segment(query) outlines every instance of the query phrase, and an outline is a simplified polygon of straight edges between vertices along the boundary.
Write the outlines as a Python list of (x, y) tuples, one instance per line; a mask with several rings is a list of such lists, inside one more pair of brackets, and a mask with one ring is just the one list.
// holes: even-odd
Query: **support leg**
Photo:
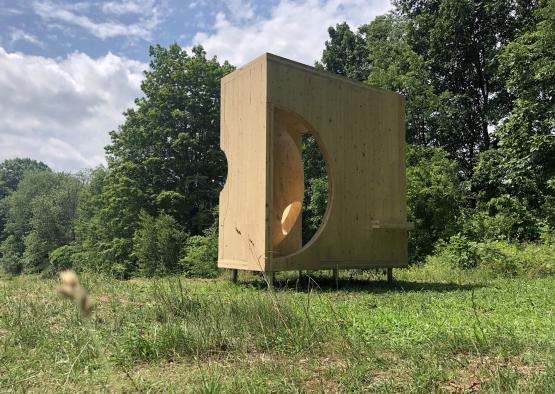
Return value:
[(275, 280), (275, 272), (266, 272), (265, 275), (266, 280), (269, 288), (273, 289)]
[(238, 270), (236, 269), (232, 269), (231, 272), (231, 282), (233, 283), (237, 283), (238, 279)]
[(393, 283), (393, 273), (392, 268), (387, 268), (387, 283), (389, 284)]
[(339, 272), (338, 268), (336, 268), (332, 270), (333, 277), (336, 287), (337, 289), (338, 287), (339, 276)]

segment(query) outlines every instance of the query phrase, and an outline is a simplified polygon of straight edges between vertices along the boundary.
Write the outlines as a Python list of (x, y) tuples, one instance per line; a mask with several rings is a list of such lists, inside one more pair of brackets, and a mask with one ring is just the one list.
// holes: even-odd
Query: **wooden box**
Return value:
[[(407, 264), (407, 237), (409, 226), (406, 209), (405, 142), (404, 98), (398, 94), (373, 87), (270, 54), (265, 54), (223, 78), (221, 82), (221, 147), (227, 157), (228, 173), (226, 184), (220, 194), (218, 267), (271, 272), (288, 270), (399, 267)], [(301, 217), (304, 189), (304, 172), (301, 151), (301, 135), (310, 132), (316, 140), (325, 160), (329, 183), (328, 206), (319, 230), (306, 245), (301, 245)]]

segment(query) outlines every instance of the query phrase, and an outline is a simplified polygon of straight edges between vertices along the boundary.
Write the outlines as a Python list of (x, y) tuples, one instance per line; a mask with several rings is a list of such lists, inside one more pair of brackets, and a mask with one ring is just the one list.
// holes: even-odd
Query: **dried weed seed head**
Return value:
[(88, 315), (90, 314), (93, 308), (93, 304), (85, 289), (82, 287), (76, 274), (73, 270), (67, 270), (59, 273), (59, 282), (58, 293), (73, 300), (79, 308), (83, 314)]

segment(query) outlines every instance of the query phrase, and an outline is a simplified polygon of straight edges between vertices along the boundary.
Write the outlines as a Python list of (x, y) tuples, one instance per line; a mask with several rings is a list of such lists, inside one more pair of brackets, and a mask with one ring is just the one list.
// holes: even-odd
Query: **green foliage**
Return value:
[(19, 183), (28, 173), (40, 171), (50, 171), (49, 167), (45, 164), (28, 158), (18, 158), (5, 160), (0, 164), (0, 201), (12, 192), (16, 190)]
[[(83, 198), (83, 208), (80, 212), (78, 232), (84, 251), (94, 270), (112, 272), (119, 276), (127, 276), (135, 272), (139, 264), (143, 273), (150, 275), (176, 270), (174, 257), (155, 258), (147, 245), (149, 241), (144, 229), (146, 216), (164, 218), (164, 223), (153, 224), (183, 229), (185, 233), (199, 235), (214, 222), (213, 210), (218, 200), (218, 192), (224, 183), (226, 170), (225, 158), (219, 147), (220, 78), (234, 69), (227, 63), (220, 64), (216, 58), (208, 59), (201, 47), (195, 47), (190, 54), (175, 44), (165, 48), (160, 46), (150, 47), (151, 63), (141, 87), (145, 97), (136, 100), (136, 108), (126, 111), (124, 124), (111, 133), (111, 143), (107, 148), (109, 166), (108, 171), (101, 169), (93, 173)], [(173, 242), (166, 233), (165, 240), (152, 240), (153, 244)], [(168, 214), (176, 221), (169, 224)], [(182, 238), (178, 230), (175, 237)]]
[(499, 197), (490, 199), (482, 209), (467, 210), (466, 215), (462, 218), (463, 226), (463, 231), (469, 238), (482, 241), (499, 240), (505, 240), (509, 242), (516, 241), (533, 241), (538, 239), (544, 226), (531, 209), (522, 204), (520, 200), (505, 194)]
[[(173, 216), (184, 229), (192, 234), (199, 234), (213, 223), (212, 210), (217, 204), (218, 192), (224, 183), (226, 171), (225, 158), (219, 147), (220, 79), (234, 69), (226, 62), (222, 66), (216, 58), (208, 59), (202, 47), (194, 47), (191, 54), (174, 44), (166, 48), (156, 46), (150, 48), (151, 63), (141, 87), (145, 97), (136, 100), (137, 108), (128, 110), (125, 114), (126, 120), (118, 130), (111, 133), (112, 142), (107, 148), (110, 172), (106, 190), (115, 189), (112, 198), (114, 204), (128, 208), (130, 202), (139, 201), (136, 205), (152, 214), (162, 210)], [(120, 227), (136, 228), (138, 211), (131, 214), (136, 220), (124, 220)]]
[(139, 271), (142, 275), (149, 276), (168, 274), (177, 272), (179, 259), (186, 242), (187, 236), (180, 227), (172, 216), (164, 214), (154, 217), (142, 211), (140, 215), (140, 227), (135, 233), (133, 239), (133, 256), (137, 260)]
[(107, 241), (109, 228), (103, 220), (103, 216), (100, 210), (103, 205), (102, 195), (108, 171), (102, 167), (99, 167), (86, 174), (83, 187), (80, 193), (75, 226), (76, 236), (78, 243), (83, 247), (83, 257), (81, 263), (85, 269), (97, 272), (109, 272), (112, 261), (105, 258), (105, 252), (109, 245)]
[(328, 199), (329, 182), (327, 177), (308, 179), (308, 188), (305, 187), (305, 201), (303, 207), (304, 209), (302, 215), (303, 225), (302, 232), (303, 243), (309, 242), (311, 238), (315, 235), (321, 224), (327, 207)]
[(0, 260), (0, 264), (2, 268), (5, 272), (13, 275), (20, 274), (23, 269), (21, 257), (24, 251), (23, 244), (17, 236), (13, 235), (8, 235), (0, 244), (0, 252), (1, 256)]
[(74, 222), (81, 184), (77, 179), (63, 174), (59, 185), (48, 194), (36, 197), (32, 202), (32, 216), (30, 224), (31, 230), (24, 240), (25, 250), (22, 257), (25, 270), (29, 272), (43, 270), (47, 264), (49, 252), (62, 245), (75, 241)]
[(325, 166), (326, 166), (322, 153), (314, 136), (307, 133), (303, 135), (302, 144), (302, 157), (304, 168), (304, 198), (302, 210), (302, 240), (303, 244), (308, 243), (321, 225), (328, 201), (329, 183)]
[(204, 235), (191, 236), (187, 241), (183, 258), (179, 261), (184, 272), (189, 276), (208, 277), (215, 277), (218, 273), (217, 265), (218, 255), (218, 237), (217, 228), (215, 225), (205, 231)]
[(510, 243), (506, 241), (474, 242), (463, 235), (458, 234), (453, 236), (447, 241), (441, 241), (437, 246), (435, 255), (428, 257), (426, 264), (442, 266), (446, 266), (450, 269), (459, 270), (478, 269), (484, 277), (506, 276), (511, 277), (538, 277), (555, 274), (555, 244), (552, 239), (547, 239), (540, 243)]
[(470, 240), (464, 236), (459, 234), (457, 234), (452, 236), (446, 241), (441, 240), (436, 247), (436, 252), (433, 258), (440, 259), (441, 262), (455, 269), (467, 269), (476, 268), (480, 261), (481, 256), (479, 252), (478, 243)]
[(407, 151), (407, 195), (409, 211), (409, 218), (415, 225), (415, 229), (409, 234), (409, 253), (411, 261), (415, 262), (420, 261), (433, 250), (435, 244), (439, 239), (448, 238), (459, 230), (459, 222), (460, 210), (464, 200), (464, 188), (458, 177), (458, 165), (447, 157), (446, 153), (438, 148), (427, 148), (409, 145)]
[(48, 259), (49, 263), (48, 268), (48, 274), (52, 275), (65, 270), (70, 269), (81, 269), (79, 258), (78, 260), (81, 250), (79, 246), (74, 244), (67, 244), (59, 247), (50, 252)]
[(348, 24), (344, 22), (334, 27), (328, 27), (328, 33), (331, 39), (326, 41), (322, 57), (322, 63), (317, 63), (316, 66), (349, 78), (361, 81), (366, 81), (368, 73), (368, 51), (361, 36), (352, 32)]
[(7, 197), (5, 202), (6, 210), (6, 226), (4, 232), (5, 239), (0, 247), (2, 254), (0, 261), (5, 270), (13, 273), (24, 272), (28, 273), (42, 271), (48, 264), (48, 253), (62, 245), (70, 243), (75, 240), (74, 223), (81, 183), (76, 177), (66, 174), (43, 171), (28, 173), (19, 184), (18, 188)]
[(19, 158), (14, 159), (8, 159), (0, 163), (0, 241), (5, 237), (3, 234), (6, 217), (7, 203), (5, 199), (9, 194), (16, 190), (19, 183), (28, 173), (39, 171), (50, 171), (49, 167), (45, 164), (28, 158), (23, 159)]
[(448, 102), (448, 109), (443, 115), (442, 128), (449, 133), (449, 146), (445, 146), (446, 150), (457, 158), (465, 172), (470, 176), (476, 158), (479, 152), (487, 150), (492, 146), (489, 128), (497, 126), (499, 122), (510, 111), (511, 97), (505, 89), (504, 79), (506, 75), (499, 70), (499, 56), (510, 41), (514, 39), (520, 29), (526, 28), (531, 22), (531, 14), (537, 2), (510, 2), (499, 0), (489, 0), (478, 2), (470, 0), (447, 0), (439, 2), (435, 0), (425, 0), (416, 2), (411, 0), (397, 0), (395, 4), (398, 12), (407, 20), (406, 39), (411, 48), (418, 54), (429, 61), (430, 82), (437, 94), (444, 95)]
[(500, 58), (500, 72), (507, 76), (506, 88), (515, 98), (514, 107), (510, 115), (494, 135), (499, 141), (500, 150), (504, 153), (497, 162), (501, 176), (493, 180), (500, 185), (500, 192), (509, 194), (521, 200), (523, 204), (537, 211), (539, 217), (543, 217), (542, 208), (546, 208), (548, 215), (551, 202), (555, 195), (555, 189), (549, 186), (555, 176), (555, 109), (553, 94), (555, 88), (555, 0), (543, 1), (543, 7), (537, 9), (534, 15), (535, 24), (507, 45)]
[(444, 103), (429, 82), (431, 78), (428, 62), (410, 46), (405, 37), (406, 20), (392, 14), (387, 15), (378, 17), (368, 24), (361, 27), (360, 31), (364, 36), (365, 44), (368, 49), (369, 72), (367, 79), (368, 84), (399, 92), (405, 96), (406, 100), (407, 141), (412, 144), (427, 146), (435, 146), (440, 145), (446, 148), (450, 145), (447, 134), (441, 129), (440, 116), (446, 112), (442, 107)]

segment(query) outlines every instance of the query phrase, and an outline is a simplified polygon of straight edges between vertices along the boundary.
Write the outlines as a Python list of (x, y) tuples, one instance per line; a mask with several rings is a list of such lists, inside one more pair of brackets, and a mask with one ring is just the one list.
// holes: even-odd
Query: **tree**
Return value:
[(498, 147), (482, 153), (476, 166), (472, 182), (479, 203), (487, 211), (469, 219), (468, 227), (471, 236), (477, 233), (485, 233), (490, 238), (533, 240), (539, 238), (541, 222), (555, 228), (555, 148), (555, 46), (554, 19), (555, 1), (549, 0), (534, 12), (534, 22), (507, 45), (499, 57), (499, 72), (505, 76), (505, 89), (514, 99), (511, 112), (493, 134)]
[(305, 244), (312, 238), (320, 226), (328, 203), (329, 185), (325, 162), (321, 151), (315, 138), (310, 134), (304, 134), (302, 140), (302, 157), (304, 168), (304, 198), (302, 208), (302, 243)]
[(5, 232), (6, 238), (0, 245), (1, 258), (0, 263), (6, 270), (13, 273), (26, 272), (30, 273), (43, 270), (48, 265), (48, 253), (62, 245), (75, 241), (74, 222), (79, 192), (81, 185), (80, 181), (71, 175), (46, 171), (28, 173), (20, 182), (16, 191), (12, 192), (6, 199), (6, 221)]
[(12, 192), (15, 191), (19, 183), (28, 172), (45, 171), (50, 170), (48, 166), (42, 162), (35, 161), (28, 158), (17, 158), (15, 159), (9, 159), (0, 163), (0, 200), (2, 199)]
[(466, 174), (470, 176), (479, 153), (488, 149), (496, 143), (491, 140), (490, 133), (509, 112), (512, 104), (512, 97), (504, 88), (504, 73), (499, 71), (499, 56), (510, 41), (514, 39), (518, 32), (530, 25), (533, 12), (539, 1), (471, 0), (395, 0), (397, 11), (407, 19), (407, 41), (412, 49), (422, 57), (429, 60), (430, 82), (437, 94), (444, 94), (447, 106), (450, 110), (443, 119), (442, 128), (456, 137), (455, 144), (444, 147), (452, 156), (457, 158)]
[(535, 12), (536, 25), (528, 31), (524, 32), (506, 47), (500, 57), (500, 72), (507, 76), (506, 86), (507, 92), (515, 97), (514, 107), (510, 115), (495, 134), (503, 153), (499, 166), (503, 170), (499, 179), (500, 193), (508, 193), (524, 201), (526, 205), (533, 209), (538, 209), (555, 196), (551, 183), (555, 181), (555, 0), (549, 0)]
[(17, 158), (15, 159), (9, 159), (0, 163), (0, 240), (4, 239), (5, 211), (5, 203), (4, 199), (11, 193), (16, 190), (19, 183), (27, 173), (39, 171), (50, 171), (49, 167), (45, 164), (28, 158)]
[(135, 233), (133, 239), (133, 255), (137, 259), (139, 269), (142, 275), (151, 276), (178, 272), (178, 263), (186, 244), (187, 237), (175, 220), (172, 216), (165, 214), (161, 214), (157, 217), (150, 216), (146, 212), (142, 211), (140, 217), (140, 227)]
[(352, 31), (347, 23), (337, 24), (335, 28), (329, 26), (328, 31), (331, 40), (326, 41), (322, 57), (322, 63), (317, 63), (316, 66), (349, 78), (361, 81), (366, 81), (368, 74), (368, 51), (360, 34), (356, 34)]
[(460, 231), (460, 217), (461, 209), (464, 204), (464, 186), (459, 179), (459, 169), (457, 163), (449, 159), (444, 151), (439, 148), (428, 148), (409, 145), (407, 149), (407, 196), (409, 220), (415, 223), (415, 229), (409, 233), (409, 257), (412, 262), (422, 261), (424, 257), (432, 252), (437, 241), (441, 239), (446, 239)]
[(193, 235), (200, 234), (214, 222), (213, 208), (218, 204), (218, 193), (225, 181), (226, 171), (225, 157), (219, 148), (220, 79), (234, 68), (226, 62), (221, 65), (216, 58), (208, 59), (202, 47), (194, 47), (191, 56), (176, 44), (164, 48), (160, 46), (150, 47), (151, 63), (141, 87), (145, 97), (135, 100), (136, 108), (125, 111), (125, 123), (111, 133), (111, 143), (106, 149), (108, 160), (108, 172), (103, 174), (96, 191), (87, 197), (89, 224), (82, 223), (83, 247), (95, 266), (113, 271), (120, 275), (127, 275), (137, 268), (137, 255), (134, 251), (133, 237), (141, 225), (140, 212), (156, 217), (162, 214), (170, 215), (185, 232)]
[(187, 241), (183, 258), (180, 261), (181, 268), (188, 276), (213, 277), (218, 274), (217, 259), (218, 261), (218, 239), (217, 224), (215, 223), (201, 235), (192, 236)]
[(406, 102), (407, 142), (424, 146), (446, 146), (450, 144), (448, 133), (442, 133), (440, 126), (440, 116), (446, 112), (441, 107), (443, 102), (429, 82), (431, 78), (428, 62), (413, 50), (406, 39), (406, 21), (402, 18), (393, 14), (376, 17), (370, 24), (362, 26), (359, 30), (363, 35), (368, 54), (368, 73), (367, 80), (368, 84), (395, 91), (405, 96)]
[(171, 213), (187, 231), (197, 234), (211, 225), (213, 219), (210, 212), (217, 203), (218, 190), (223, 186), (226, 172), (225, 158), (219, 147), (219, 123), (220, 79), (233, 69), (227, 62), (221, 66), (215, 58), (207, 59), (202, 47), (194, 47), (192, 56), (175, 44), (167, 48), (158, 46), (150, 48), (151, 62), (141, 87), (146, 96), (136, 100), (137, 109), (130, 109), (125, 113), (126, 121), (118, 130), (111, 133), (112, 142), (107, 148), (110, 170), (134, 183), (145, 194), (144, 210), (152, 214), (161, 209)]
[(75, 240), (74, 221), (81, 183), (71, 176), (63, 175), (51, 192), (36, 197), (31, 204), (32, 215), (30, 223), (31, 230), (24, 239), (25, 250), (22, 256), (23, 268), (25, 272), (36, 272), (43, 271), (48, 265), (49, 253), (60, 246), (70, 244)]

